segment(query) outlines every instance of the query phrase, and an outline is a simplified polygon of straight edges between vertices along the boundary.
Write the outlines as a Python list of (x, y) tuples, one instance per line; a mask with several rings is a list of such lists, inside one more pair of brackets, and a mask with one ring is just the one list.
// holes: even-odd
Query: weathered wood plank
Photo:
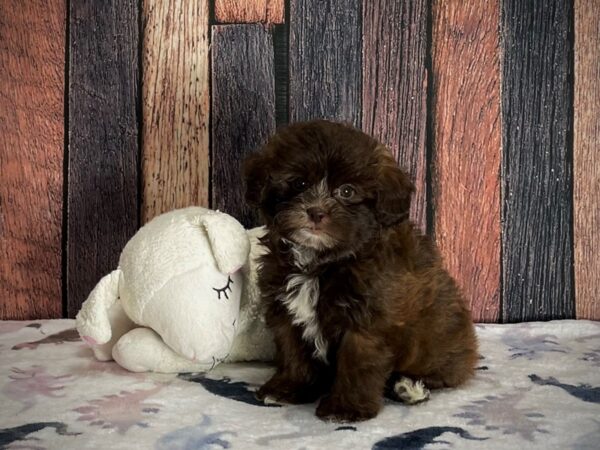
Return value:
[(575, 0), (574, 6), (575, 22), (575, 44), (574, 55), (575, 59), (574, 120), (574, 146), (573, 150), (574, 170), (574, 221), (576, 316), (581, 319), (600, 320), (600, 160), (599, 156), (600, 120), (600, 91), (597, 86), (600, 79), (600, 0)]
[(226, 25), (212, 27), (212, 190), (213, 208), (219, 209), (234, 216), (247, 227), (257, 225), (257, 213), (244, 204), (241, 173), (241, 164), (246, 155), (262, 146), (275, 130), (275, 101), (273, 43), (271, 33), (261, 25)]
[(61, 271), (64, 122), (64, 82), (66, 10), (65, 0), (50, 2), (34, 0), (18, 6), (14, 2), (0, 1), (0, 236), (0, 319), (27, 319), (58, 318), (62, 316)]
[(571, 2), (504, 0), (502, 5), (503, 61), (502, 113), (503, 135), (503, 226), (502, 231), (503, 277), (503, 321), (508, 322), (573, 318), (574, 313), (572, 214), (572, 169), (570, 148), (573, 68), (572, 63), (572, 43), (570, 39), (573, 10)]
[(144, 31), (143, 42), (143, 80), (142, 87), (143, 109), (142, 168), (142, 222), (146, 222), (155, 216), (173, 209), (194, 205), (209, 206), (209, 83), (208, 0), (193, 0), (185, 2), (174, 2), (167, 0), (143, 0)]
[(435, 238), (451, 273), (457, 280), (470, 303), (475, 321), (492, 322), (498, 320), (500, 307), (500, 189), (499, 180), (501, 137), (500, 115), (499, 6), (497, 1), (477, 3), (434, 0), (432, 6), (432, 90), (433, 144), (432, 200), (434, 211), (433, 229)]
[(277, 24), (283, 23), (285, 19), (285, 9), (284, 0), (215, 0), (215, 18), (218, 23), (253, 23), (260, 22), (264, 23)]
[(290, 110), (290, 121), (297, 121), (322, 118), (347, 122), (357, 127), (361, 126), (362, 107), (361, 103), (362, 67), (361, 24), (361, 0), (290, 0), (290, 46), (289, 50), (290, 66), (289, 106)]
[(289, 121), (289, 104), (288, 100), (289, 86), (289, 67), (288, 63), (289, 59), (288, 50), (288, 46), (289, 28), (287, 24), (273, 26), (273, 35), (274, 57), (275, 96), (276, 120), (277, 127), (286, 125)]
[(78, 0), (70, 3), (69, 133), (68, 208), (68, 316), (73, 317), (93, 287), (103, 275), (116, 268), (120, 251), (138, 227), (138, 131), (140, 113), (138, 47), (139, 43), (138, 2), (134, 0)]
[(363, 108), (362, 127), (365, 132), (374, 136), (391, 149), (400, 165), (409, 171), (416, 187), (411, 210), (411, 218), (426, 231), (426, 150), (425, 146), (427, 81), (426, 69), (427, 35), (427, 1), (363, 0), (363, 78), (362, 101)]

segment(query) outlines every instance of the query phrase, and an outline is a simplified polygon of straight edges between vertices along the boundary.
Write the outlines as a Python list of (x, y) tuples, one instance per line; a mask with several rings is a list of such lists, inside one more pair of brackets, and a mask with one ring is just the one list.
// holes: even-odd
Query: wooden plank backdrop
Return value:
[(500, 294), (500, 188), (499, 184), (501, 128), (500, 123), (499, 40), (499, 6), (497, 1), (490, 0), (483, 5), (470, 2), (450, 2), (434, 0), (432, 4), (432, 116), (433, 120), (432, 165), (432, 201), (434, 213), (434, 235), (449, 271), (457, 280), (469, 301), (474, 316), (478, 321), (493, 322), (499, 318)]
[(212, 133), (213, 150), (212, 157), (212, 190), (213, 207), (233, 215), (247, 228), (258, 224), (257, 212), (244, 204), (241, 180), (241, 163), (245, 156), (261, 147), (275, 130), (275, 96), (273, 43), (271, 33), (261, 25), (224, 25), (212, 27), (212, 102), (213, 110)]
[(289, 66), (290, 70), (289, 103), (290, 122), (323, 118), (347, 122), (357, 127), (361, 125), (362, 50), (361, 41), (361, 0), (290, 0), (290, 11)]
[(101, 277), (117, 267), (119, 255), (124, 245), (137, 229), (139, 222), (139, 150), (138, 139), (140, 116), (139, 70), (138, 51), (139, 43), (138, 4), (137, 0), (79, 0), (70, 2), (69, 116), (68, 177), (68, 221), (67, 225), (68, 253), (68, 316), (73, 318), (90, 291)]
[(61, 242), (63, 190), (65, 25), (66, 15), (66, 2), (61, 0), (49, 3), (42, 0), (34, 0), (21, 7), (4, 0), (0, 4), (0, 319), (33, 319), (62, 316), (61, 285)]
[(192, 205), (209, 206), (209, 69), (208, 0), (195, 0), (183, 2), (174, 2), (167, 0), (143, 0), (143, 72), (142, 95), (143, 99), (142, 156), (143, 195), (142, 200), (142, 222), (146, 222), (155, 216), (172, 209)]
[(598, 87), (600, 80), (600, 0), (575, 0), (574, 6), (575, 22), (575, 42), (574, 55), (575, 59), (574, 110), (574, 138), (573, 149), (574, 171), (574, 220), (576, 317), (584, 319), (600, 319), (600, 235), (600, 142), (600, 91)]
[(363, 0), (363, 75), (362, 98), (363, 108), (362, 127), (365, 132), (374, 136), (390, 148), (400, 165), (408, 170), (415, 185), (411, 209), (411, 217), (423, 230), (427, 230), (427, 190), (426, 186), (427, 170), (426, 152), (427, 84), (426, 62), (427, 48), (427, 1), (423, 0), (399, 2), (395, 0)]
[(288, 58), (289, 60), (288, 48), (289, 28), (286, 23), (282, 25), (277, 25), (273, 27), (273, 41), (274, 63), (275, 93), (275, 117), (277, 127), (286, 125), (289, 121), (289, 105), (288, 101), (289, 91), (289, 73)]
[(569, 2), (546, 0), (527, 2), (519, 0), (504, 0), (502, 7), (503, 52), (504, 56), (502, 69), (503, 179), (503, 320), (507, 322), (574, 318), (572, 210), (572, 155), (569, 141), (572, 130), (572, 94), (573, 60), (571, 36), (572, 31), (573, 8)]
[(235, 215), (246, 226), (257, 225), (256, 213), (244, 205), (240, 168), (243, 157), (259, 148), (276, 128), (292, 121), (325, 118), (347, 122), (375, 136), (391, 149), (399, 163), (410, 172), (417, 187), (410, 216), (438, 242), (447, 266), (464, 290), (476, 321), (519, 321), (577, 317), (600, 320), (600, 164), (597, 151), (600, 132), (600, 0), (536, 0), (477, 0), (470, 2), (434, 0), (189, 0), (90, 0), (43, 2), (33, 0), (24, 6), (8, 1), (0, 3), (0, 319), (74, 316), (98, 279), (115, 268), (123, 246), (141, 224), (164, 211), (199, 203)]
[(275, 23), (281, 23), (284, 21), (285, 9), (284, 0), (215, 0), (215, 18), (217, 22), (224, 23), (230, 23), (245, 22), (250, 23), (254, 22)]

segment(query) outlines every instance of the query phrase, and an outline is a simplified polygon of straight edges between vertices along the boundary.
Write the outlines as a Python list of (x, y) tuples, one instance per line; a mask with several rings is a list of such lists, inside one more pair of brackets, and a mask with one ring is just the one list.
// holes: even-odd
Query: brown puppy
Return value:
[(382, 406), (384, 390), (401, 400), (411, 403), (427, 399), (427, 388), (456, 387), (472, 376), (477, 358), (477, 344), (470, 313), (454, 281), (443, 268), (439, 255), (431, 241), (419, 233), (408, 220), (412, 185), (407, 174), (398, 167), (387, 149), (369, 136), (348, 126), (326, 121), (293, 124), (272, 137), (263, 150), (250, 156), (244, 166), (247, 202), (258, 207), (269, 231), (262, 243), (271, 251), (262, 257), (259, 281), (266, 309), (267, 324), (273, 331), (277, 346), (277, 372), (256, 394), (263, 400), (293, 403), (310, 402), (321, 398), (316, 414), (324, 420), (355, 421), (375, 417)]

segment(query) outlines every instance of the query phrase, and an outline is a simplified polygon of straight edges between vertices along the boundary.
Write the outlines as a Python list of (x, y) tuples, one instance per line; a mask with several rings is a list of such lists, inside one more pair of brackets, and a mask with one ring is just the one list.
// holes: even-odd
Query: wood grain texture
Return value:
[(65, 20), (66, 8), (64, 0), (50, 2), (33, 0), (21, 5), (6, 1), (0, 2), (0, 255), (0, 319), (27, 319), (60, 318), (62, 314), (61, 273), (64, 113)]
[(322, 118), (347, 122), (357, 127), (361, 126), (362, 47), (361, 40), (361, 0), (290, 0), (290, 46), (289, 51), (290, 77), (289, 96), (290, 122)]
[(572, 217), (572, 170), (570, 140), (572, 133), (572, 83), (573, 79), (571, 29), (573, 10), (571, 3), (548, 0), (525, 2), (518, 0), (504, 0), (502, 6), (503, 56), (502, 118), (503, 128), (503, 253), (503, 322), (574, 318), (574, 308)]
[(289, 103), (288, 99), (289, 89), (289, 69), (288, 60), (289, 62), (288, 48), (289, 28), (286, 23), (282, 25), (277, 25), (272, 27), (274, 54), (275, 99), (276, 117), (276, 127), (285, 126), (289, 121)]
[(220, 23), (254, 23), (259, 22), (273, 24), (279, 24), (284, 22), (285, 18), (285, 7), (284, 0), (215, 0), (214, 4), (216, 21)]
[(374, 136), (391, 149), (400, 165), (409, 171), (416, 188), (411, 207), (411, 218), (426, 231), (426, 150), (425, 145), (427, 112), (426, 108), (427, 86), (426, 62), (427, 42), (427, 1), (363, 0), (363, 78), (362, 101), (363, 108), (362, 127), (365, 132)]
[(575, 0), (574, 6), (575, 22), (575, 41), (574, 56), (575, 60), (574, 101), (574, 144), (573, 151), (574, 173), (574, 241), (576, 312), (577, 318), (584, 319), (600, 320), (600, 156), (598, 151), (600, 144), (600, 91), (597, 86), (600, 81), (600, 0)]
[(257, 225), (257, 213), (245, 205), (242, 186), (241, 165), (245, 156), (261, 147), (275, 130), (275, 101), (273, 43), (271, 33), (261, 25), (227, 25), (212, 27), (212, 191), (213, 207), (236, 217), (245, 227)]
[(434, 235), (449, 270), (462, 288), (471, 306), (474, 319), (481, 322), (493, 322), (498, 319), (500, 307), (500, 184), (499, 180), (501, 137), (500, 114), (499, 5), (496, 0), (475, 4), (471, 2), (449, 2), (434, 0), (432, 4), (432, 33), (433, 149), (432, 198), (434, 213)]
[(146, 222), (155, 216), (173, 209), (194, 205), (209, 206), (209, 80), (208, 0), (193, 0), (185, 2), (175, 2), (168, 0), (143, 0), (144, 31), (143, 42), (143, 80), (142, 87), (143, 109), (142, 170), (142, 222)]
[(69, 135), (68, 208), (68, 315), (73, 318), (91, 290), (101, 277), (116, 268), (121, 249), (138, 228), (138, 154), (139, 112), (140, 108), (138, 49), (139, 43), (138, 2), (134, 0), (79, 0), (70, 3)]

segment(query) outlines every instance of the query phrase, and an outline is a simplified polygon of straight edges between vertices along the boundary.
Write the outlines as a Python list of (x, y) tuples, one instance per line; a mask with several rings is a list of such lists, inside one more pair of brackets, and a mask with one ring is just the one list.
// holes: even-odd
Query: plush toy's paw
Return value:
[(374, 403), (369, 402), (363, 405), (352, 405), (340, 398), (335, 396), (325, 396), (320, 402), (317, 408), (316, 413), (317, 417), (325, 421), (341, 423), (364, 421), (375, 417), (379, 411), (379, 407), (376, 407)]
[(95, 357), (98, 361), (105, 362), (113, 360), (112, 351), (113, 347), (107, 343), (102, 345), (92, 346), (92, 351)]
[(216, 364), (213, 362), (194, 362), (187, 359), (174, 352), (171, 348), (167, 346), (157, 333), (150, 329), (141, 327), (130, 331), (121, 337), (112, 350), (112, 355), (117, 363), (128, 370), (135, 372), (153, 372), (168, 373), (191, 372), (203, 372), (208, 370)]

